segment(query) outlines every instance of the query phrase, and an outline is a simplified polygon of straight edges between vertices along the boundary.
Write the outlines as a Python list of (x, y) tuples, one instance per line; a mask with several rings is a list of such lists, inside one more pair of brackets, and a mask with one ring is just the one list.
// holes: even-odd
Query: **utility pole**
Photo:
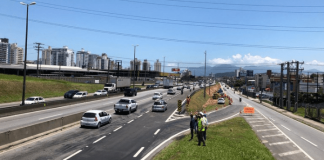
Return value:
[(164, 73), (165, 65), (165, 57), (164, 55), (164, 59), (163, 70), (163, 80), (164, 82), (164, 77), (165, 71)]
[(205, 78), (204, 89), (204, 99), (206, 96), (206, 81), (207, 83), (206, 78), (206, 54), (207, 54), (205, 50), (205, 69), (204, 74)]
[(135, 59), (136, 47), (139, 45), (133, 45), (134, 47), (134, 55), (133, 68), (134, 77), (133, 78), (133, 88), (135, 88)]
[(287, 110), (290, 110), (290, 62), (287, 62), (287, 101), (286, 106), (287, 104)]
[(283, 73), (284, 67), (284, 63), (279, 64), (281, 65), (281, 69), (280, 84), (280, 108), (283, 108), (283, 75), (284, 77)]
[(307, 82), (307, 102), (309, 102), (308, 93), (308, 85), (309, 81), (308, 83), (309, 79), (309, 73), (308, 71)]
[(318, 93), (319, 85), (318, 87), (319, 80), (319, 76), (317, 71), (317, 83), (316, 94), (317, 92), (316, 97), (316, 101), (318, 104)]
[(36, 48), (38, 49), (36, 49), (38, 53), (37, 56), (37, 77), (39, 77), (39, 66), (38, 68), (39, 64), (39, 50), (44, 47), (39, 46), (41, 45), (45, 45), (44, 44), (36, 42), (34, 44), (38, 45), (33, 47)]
[(111, 59), (109, 57), (108, 59), (108, 69), (107, 74), (106, 83), (108, 83), (109, 74), (110, 70), (110, 63)]

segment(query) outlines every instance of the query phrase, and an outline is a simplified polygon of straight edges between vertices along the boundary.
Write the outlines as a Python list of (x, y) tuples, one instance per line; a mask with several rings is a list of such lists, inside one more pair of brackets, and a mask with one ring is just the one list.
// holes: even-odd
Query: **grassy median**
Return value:
[(207, 132), (207, 136), (206, 147), (202, 146), (197, 146), (198, 142), (196, 137), (193, 141), (188, 141), (190, 138), (190, 134), (185, 136), (181, 140), (176, 140), (163, 150), (154, 157), (154, 160), (191, 160), (195, 159), (200, 160), (204, 159), (209, 160), (216, 160), (220, 159), (225, 160), (239, 160), (244, 159), (249, 160), (253, 159), (258, 160), (275, 160), (271, 153), (259, 140), (254, 132), (246, 121), (242, 117), (238, 117), (217, 124), (209, 125)]
[[(50, 97), (54, 97), (63, 96), (65, 92), (72, 89), (76, 89), (82, 91), (88, 91), (88, 93), (96, 92), (95, 91), (103, 88), (103, 84), (92, 84), (74, 83), (66, 81), (60, 80), (41, 79), (41, 78), (30, 77), (26, 76), (26, 88), (25, 97), (27, 98), (31, 96), (41, 96), (45, 98)], [(0, 103), (12, 102), (17, 101), (21, 101), (22, 93), (23, 80), (23, 76), (8, 75), (4, 74), (0, 74)]]

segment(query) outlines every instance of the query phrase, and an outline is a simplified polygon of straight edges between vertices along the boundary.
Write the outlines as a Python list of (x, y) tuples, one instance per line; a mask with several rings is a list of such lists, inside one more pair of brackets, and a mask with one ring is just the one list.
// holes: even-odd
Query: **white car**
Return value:
[(25, 100), (24, 103), (27, 104), (32, 104), (41, 103), (45, 103), (45, 99), (43, 97), (37, 96), (33, 96), (35, 97), (30, 97)]
[(163, 99), (163, 96), (161, 92), (155, 92), (152, 98), (154, 100), (159, 99)]
[(82, 98), (87, 96), (89, 94), (85, 91), (81, 91), (77, 93), (72, 97), (75, 98)]
[(86, 112), (85, 112), (82, 117), (80, 122), (81, 128), (86, 126), (99, 128), (104, 124), (111, 123), (112, 119), (111, 116), (104, 111), (100, 110), (90, 110)]
[(120, 99), (114, 106), (115, 113), (123, 112), (127, 112), (129, 115), (132, 111), (136, 111), (138, 107), (138, 105), (136, 101), (131, 99), (127, 99), (123, 98), (124, 99)]
[(173, 96), (176, 92), (174, 89), (170, 88), (169, 90), (168, 88), (167, 94), (173, 94)]
[(167, 103), (163, 100), (156, 100), (153, 105), (152, 108), (152, 112), (157, 111), (161, 111), (165, 112), (167, 109)]
[(225, 104), (225, 102), (224, 98), (218, 98), (218, 104)]
[(183, 87), (179, 86), (178, 85), (177, 90), (181, 90), (182, 88)]
[(101, 95), (107, 95), (107, 91), (105, 90), (99, 90), (95, 92), (94, 95), (94, 96)]

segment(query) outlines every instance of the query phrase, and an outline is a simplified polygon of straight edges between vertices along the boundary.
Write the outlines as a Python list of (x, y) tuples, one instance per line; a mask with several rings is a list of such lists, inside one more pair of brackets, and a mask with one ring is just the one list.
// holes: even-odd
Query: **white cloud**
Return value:
[(320, 66), (324, 65), (324, 62), (316, 61), (318, 60), (312, 60), (314, 61), (307, 62), (304, 64), (313, 65), (322, 65)]
[(232, 55), (231, 58), (224, 59), (222, 58), (215, 58), (211, 60), (209, 60), (209, 63), (214, 64), (238, 64), (236, 65), (243, 64), (277, 64), (281, 62), (283, 62), (279, 59), (272, 58), (268, 56), (264, 57), (262, 57), (258, 55), (252, 55), (249, 53), (243, 56), (240, 54)]
[(175, 63), (167, 63), (166, 66), (171, 67), (177, 67), (177, 64)]

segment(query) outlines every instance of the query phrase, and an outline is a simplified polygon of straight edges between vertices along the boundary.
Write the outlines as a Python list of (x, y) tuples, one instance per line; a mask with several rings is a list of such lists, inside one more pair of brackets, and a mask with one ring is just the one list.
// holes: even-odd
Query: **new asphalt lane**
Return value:
[[(168, 96), (163, 98), (168, 101), (168, 110), (165, 112), (151, 112), (152, 100), (143, 101), (137, 111), (129, 115), (123, 114), (114, 114), (110, 109), (109, 113), (112, 114), (113, 119), (112, 123), (103, 126), (99, 129), (73, 127), (70, 129), (53, 135), (5, 152), (0, 155), (4, 159), (91, 159), (140, 159), (162, 142), (177, 133), (189, 128), (189, 118), (190, 117), (169, 122), (165, 122), (168, 117), (172, 114), (177, 107), (177, 100), (183, 100), (190, 90), (185, 90), (184, 95), (179, 95), (179, 91), (175, 96)], [(228, 117), (236, 114), (244, 107), (238, 103), (222, 109), (208, 115), (208, 118), (210, 122)], [(146, 97), (151, 98), (152, 94)], [(197, 144), (191, 143), (194, 147)]]

